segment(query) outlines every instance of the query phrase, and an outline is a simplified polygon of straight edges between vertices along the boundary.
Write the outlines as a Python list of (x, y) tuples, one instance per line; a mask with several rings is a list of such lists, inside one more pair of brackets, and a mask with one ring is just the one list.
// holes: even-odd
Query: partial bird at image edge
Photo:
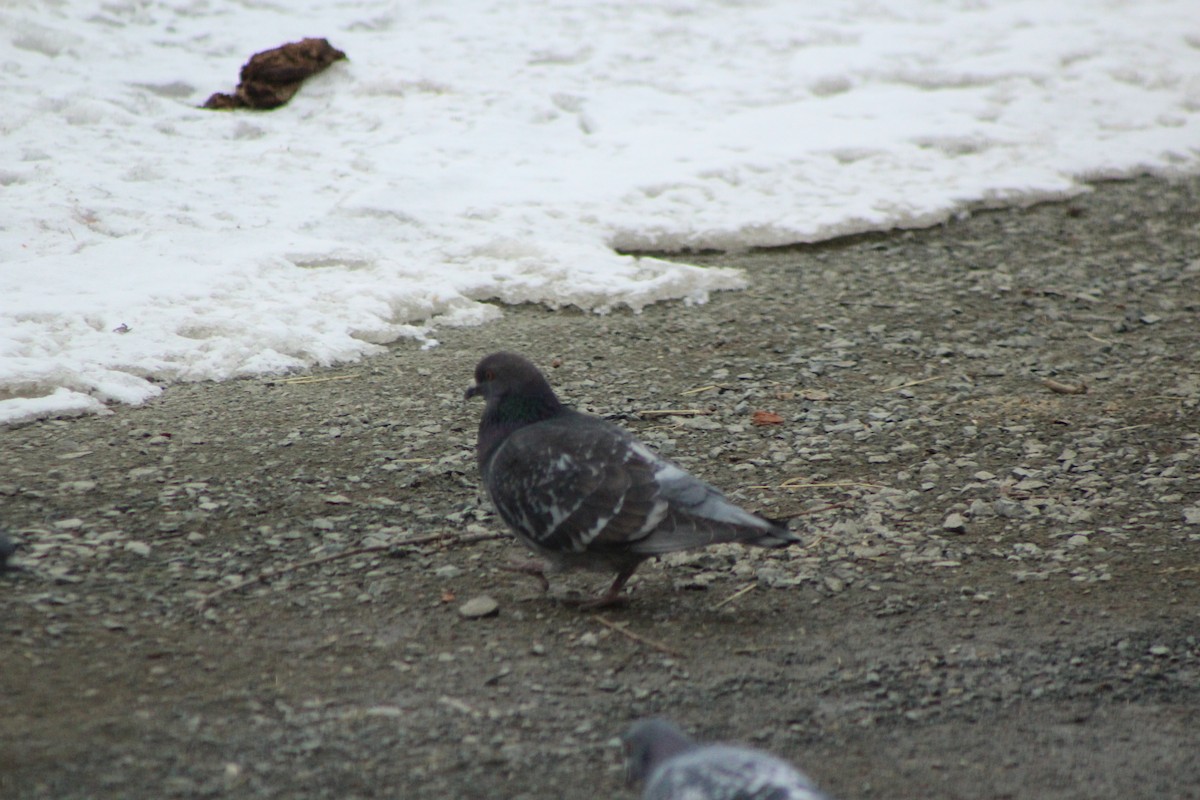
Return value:
[(632, 724), (621, 736), (626, 758), (626, 775), (629, 785), (643, 784), (642, 800), (829, 800), (833, 799), (820, 791), (809, 777), (785, 761), (765, 752), (734, 744), (701, 744), (694, 741), (667, 719), (642, 719)]

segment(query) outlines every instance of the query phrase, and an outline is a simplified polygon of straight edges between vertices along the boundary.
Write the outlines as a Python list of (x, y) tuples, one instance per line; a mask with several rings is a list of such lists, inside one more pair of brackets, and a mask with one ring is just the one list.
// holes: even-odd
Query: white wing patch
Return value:
[(666, 761), (649, 779), (646, 796), (666, 800), (734, 800), (738, 798), (768, 797), (790, 800), (828, 800), (805, 775), (786, 763), (769, 755), (731, 746), (714, 745), (698, 748)]
[[(566, 502), (553, 491), (550, 496), (551, 504), (546, 510), (549, 516), (544, 530), (541, 534), (541, 538), (549, 539), (557, 530), (562, 523), (578, 510), (586, 498), (580, 497), (576, 498), (571, 502)], [(546, 484), (554, 485), (555, 481), (552, 476), (556, 473), (570, 473), (577, 470), (577, 463), (570, 453), (561, 453), (546, 466)], [(577, 545), (575, 549), (581, 552), (586, 546), (586, 541)]]

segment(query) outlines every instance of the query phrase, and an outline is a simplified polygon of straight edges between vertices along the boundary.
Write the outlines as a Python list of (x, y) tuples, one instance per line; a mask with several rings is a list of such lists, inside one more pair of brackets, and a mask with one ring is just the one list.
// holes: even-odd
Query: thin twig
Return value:
[(357, 372), (350, 374), (329, 376), (300, 376), (281, 379), (276, 382), (286, 384), (305, 384), (354, 379), (360, 376)]
[(890, 392), (938, 380), (942, 379), (942, 376), (934, 376), (924, 379), (911, 381), (883, 389), (881, 391), (886, 392)]
[(686, 396), (716, 389), (721, 389), (728, 388), (724, 385), (720, 384), (713, 384), (709, 385), (698, 387), (681, 392), (681, 395)]
[(667, 409), (645, 410), (635, 412), (642, 417), (677, 416), (698, 416), (711, 415), (714, 411), (707, 409), (692, 409)]
[(1050, 378), (1043, 378), (1040, 383), (1054, 393), (1072, 395), (1077, 395), (1086, 394), (1088, 390), (1087, 384), (1083, 382), (1076, 384), (1071, 384), (1060, 382)]
[(593, 618), (605, 626), (638, 643), (642, 644), (665, 654), (680, 658), (684, 657), (679, 652), (659, 642), (640, 635), (628, 630), (623, 626), (613, 622), (602, 615), (597, 614)]
[(266, 569), (254, 576), (245, 578), (207, 593), (196, 602), (196, 610), (201, 611), (219, 597), (242, 589), (252, 584), (264, 582), (281, 575), (296, 571), (303, 568), (364, 554), (390, 551), (402, 547), (425, 544), (443, 540), (447, 540), (459, 544), (469, 544), (481, 541), (502, 538), (505, 534), (493, 533), (458, 536), (450, 531), (409, 538), (379, 545), (366, 546)]
[[(770, 519), (784, 525), (792, 519), (797, 519), (801, 517), (849, 507), (849, 503), (841, 502), (843, 503), (834, 503), (810, 509), (804, 509), (784, 514), (773, 515)], [(762, 513), (763, 509), (757, 509), (756, 513)], [(769, 487), (757, 487), (760, 488), (771, 488)]]
[(849, 481), (843, 482), (829, 482), (803, 483), (795, 482), (803, 479), (798, 478), (794, 478), (785, 481), (780, 484), (778, 488), (828, 488), (851, 487), (855, 486), (873, 488), (883, 488), (882, 485), (860, 482)]
[(795, 516), (802, 516), (815, 514), (847, 507), (847, 503), (835, 503), (816, 508), (804, 510), (796, 514)]
[(710, 610), (715, 611), (730, 603), (749, 592), (757, 587), (759, 582), (755, 581), (748, 584), (733, 594), (713, 606)]
[(800, 478), (789, 479), (778, 485), (756, 485), (743, 488), (760, 490), (779, 489), (824, 488), (860, 487), (871, 488), (885, 488), (881, 485), (859, 482), (829, 482), (807, 483), (796, 483)]

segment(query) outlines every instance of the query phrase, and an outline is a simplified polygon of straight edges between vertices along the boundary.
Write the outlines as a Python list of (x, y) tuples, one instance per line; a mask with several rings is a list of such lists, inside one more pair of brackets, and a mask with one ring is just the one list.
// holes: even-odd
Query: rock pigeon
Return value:
[(734, 506), (718, 491), (652, 451), (626, 431), (605, 420), (567, 408), (560, 401), (540, 371), (526, 357), (500, 351), (484, 357), (475, 368), (475, 385), (466, 390), (466, 398), (481, 396), (486, 400), (478, 432), (477, 459), (483, 481), (497, 510), (522, 543), (549, 562), (529, 564), (515, 569), (536, 575), (546, 589), (545, 565), (557, 570), (580, 568), (617, 573), (609, 591), (585, 605), (597, 607), (623, 602), (621, 591), (640, 563), (651, 556), (729, 541), (763, 547), (783, 547), (801, 540), (783, 526)]
[(621, 737), (626, 753), (626, 772), (630, 785), (644, 781), (643, 800), (831, 800), (828, 796), (818, 790), (809, 778), (785, 762), (763, 752), (739, 746), (722, 744), (699, 745), (684, 734), (673, 724), (661, 718), (637, 721)]

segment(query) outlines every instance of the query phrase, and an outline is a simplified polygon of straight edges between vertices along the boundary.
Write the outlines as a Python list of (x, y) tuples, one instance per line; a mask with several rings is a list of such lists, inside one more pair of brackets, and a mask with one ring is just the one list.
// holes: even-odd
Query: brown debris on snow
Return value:
[(345, 53), (335, 48), (325, 38), (308, 38), (254, 54), (241, 69), (240, 82), (234, 94), (215, 93), (203, 104), (204, 109), (227, 110), (243, 108), (266, 110), (277, 108), (287, 103), (296, 93), (305, 79), (323, 71), (335, 62), (347, 58)]

